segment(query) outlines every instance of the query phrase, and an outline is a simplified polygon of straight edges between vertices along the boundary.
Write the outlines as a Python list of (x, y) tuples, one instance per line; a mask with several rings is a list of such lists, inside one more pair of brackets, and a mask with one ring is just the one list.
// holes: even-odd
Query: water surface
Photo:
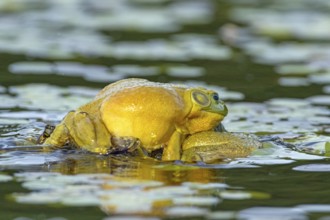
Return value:
[[(163, 219), (263, 219), (271, 217), (275, 219), (330, 219), (329, 163), (330, 85), (330, 3), (326, 0), (309, 1), (305, 0), (288, 1), (270, 0), (200, 1), (136, 0), (132, 1), (40, 0), (3, 0), (0, 4), (0, 153), (1, 215), (3, 219)], [(281, 138), (295, 147), (290, 147), (274, 142), (268, 142), (269, 148), (263, 149), (248, 157), (216, 164), (185, 164), (178, 161), (172, 163), (138, 159), (127, 155), (102, 156), (69, 149), (44, 152), (34, 142), (46, 124), (56, 124), (69, 111), (89, 101), (107, 84), (127, 77), (139, 77), (161, 82), (171, 82), (202, 86), (216, 90), (229, 107), (229, 114), (223, 123), (228, 131), (253, 133), (263, 138), (271, 136)]]

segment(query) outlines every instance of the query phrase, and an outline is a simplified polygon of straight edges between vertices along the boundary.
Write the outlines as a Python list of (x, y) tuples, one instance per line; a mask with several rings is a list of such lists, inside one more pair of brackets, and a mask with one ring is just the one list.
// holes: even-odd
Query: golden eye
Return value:
[(192, 93), (193, 101), (200, 105), (200, 106), (204, 107), (208, 107), (211, 103), (209, 98), (206, 94), (199, 91), (193, 91)]

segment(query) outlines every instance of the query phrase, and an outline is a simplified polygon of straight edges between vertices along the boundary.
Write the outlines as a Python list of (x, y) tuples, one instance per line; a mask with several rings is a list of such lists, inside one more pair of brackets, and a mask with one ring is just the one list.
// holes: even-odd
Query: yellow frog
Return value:
[(240, 133), (219, 132), (213, 131), (204, 131), (192, 135), (186, 138), (182, 146), (182, 152), (181, 160), (187, 162), (194, 162), (201, 161), (207, 163), (213, 163), (230, 159), (246, 157), (252, 154), (256, 149), (263, 148), (263, 144), (260, 142), (258, 137), (252, 134)]
[(227, 107), (219, 98), (218, 94), (213, 91), (198, 87), (189, 87), (182, 85), (169, 84), (153, 82), (143, 79), (134, 79), (124, 79), (106, 86), (92, 101), (67, 114), (64, 118), (61, 123), (57, 125), (49, 137), (45, 133), (40, 137), (39, 142), (48, 145), (59, 147), (69, 144), (82, 148), (95, 153), (106, 154), (122, 150), (133, 149), (139, 146), (143, 149), (149, 152), (163, 148), (162, 160), (181, 160), (182, 145), (184, 141), (189, 135), (204, 131), (209, 131), (217, 127), (227, 114)]

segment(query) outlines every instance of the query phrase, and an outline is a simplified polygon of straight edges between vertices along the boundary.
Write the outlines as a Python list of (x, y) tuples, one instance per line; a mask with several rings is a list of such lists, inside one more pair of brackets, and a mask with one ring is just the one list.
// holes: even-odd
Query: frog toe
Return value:
[(37, 141), (37, 144), (42, 144), (47, 140), (45, 139), (49, 138), (55, 129), (55, 126), (50, 125), (46, 125), (43, 132), (39, 137)]
[(132, 152), (139, 148), (141, 144), (140, 140), (138, 138), (127, 136), (123, 136), (125, 137), (111, 137), (111, 140), (112, 146), (109, 150), (108, 152), (111, 153), (121, 152), (125, 151)]

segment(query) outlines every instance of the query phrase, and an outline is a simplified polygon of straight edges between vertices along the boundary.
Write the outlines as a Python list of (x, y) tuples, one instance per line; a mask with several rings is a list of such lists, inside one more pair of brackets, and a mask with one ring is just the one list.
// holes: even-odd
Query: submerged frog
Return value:
[(189, 87), (181, 85), (169, 84), (152, 82), (142, 79), (124, 79), (106, 86), (92, 101), (67, 114), (59, 125), (58, 124), (52, 132), (45, 132), (39, 139), (39, 143), (57, 147), (61, 147), (69, 144), (96, 153), (105, 154), (129, 149), (134, 150), (137, 146), (149, 152), (159, 149), (163, 149), (162, 160), (181, 160), (182, 145), (188, 136), (203, 131), (211, 131), (215, 129), (227, 114), (228, 110), (224, 102), (219, 99), (219, 95), (213, 91), (198, 87)]
[(192, 135), (186, 138), (182, 146), (182, 155), (181, 160), (187, 162), (194, 162), (201, 161), (207, 163), (212, 163), (229, 159), (239, 158), (246, 157), (250, 155), (256, 150), (263, 147), (262, 143), (258, 137), (252, 134), (210, 131), (204, 131)]

